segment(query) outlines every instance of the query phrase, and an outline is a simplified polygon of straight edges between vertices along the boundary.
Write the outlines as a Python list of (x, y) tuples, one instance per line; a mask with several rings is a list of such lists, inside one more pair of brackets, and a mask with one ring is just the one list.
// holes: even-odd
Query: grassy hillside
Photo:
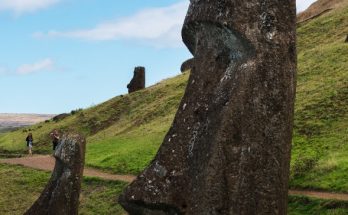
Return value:
[(346, 0), (317, 0), (306, 10), (297, 15), (297, 20), (298, 22), (302, 22), (313, 18), (324, 13), (327, 11), (337, 8), (343, 7), (347, 5), (348, 3), (348, 1)]
[(331, 190), (348, 192), (348, 96), (348, 44), (344, 40), (348, 32), (348, 6), (332, 11), (325, 15), (301, 25), (298, 30), (298, 53), (299, 65), (298, 84), (295, 117), (295, 137), (293, 143), (292, 161), (291, 170), (291, 185), (295, 187)]
[[(348, 66), (348, 44), (344, 42), (348, 29), (348, 7), (334, 10), (310, 21), (301, 24), (298, 29), (298, 56), (299, 64), (294, 136), (291, 169), (291, 187), (331, 190), (348, 192)], [(166, 80), (145, 90), (130, 95), (120, 96), (95, 107), (78, 112), (58, 122), (41, 123), (30, 128), (34, 134), (36, 151), (46, 153), (50, 151), (50, 142), (48, 134), (53, 128), (58, 128), (64, 131), (73, 130), (81, 132), (88, 137), (87, 158), (87, 165), (106, 170), (119, 173), (138, 173), (145, 167), (155, 154), (164, 136), (170, 125), (184, 91), (187, 80), (189, 74), (185, 74)], [(23, 140), (26, 134), (21, 130), (0, 135), (0, 151), (21, 152), (25, 150)]]
[(38, 124), (34, 126), (9, 133), (0, 135), (0, 152), (15, 153), (25, 153), (25, 138), (28, 130), (34, 134), (34, 149), (36, 153), (49, 153), (51, 150), (51, 146), (49, 134), (53, 129), (57, 128), (63, 131), (77, 131), (82, 133), (88, 137), (87, 156), (87, 165), (104, 169), (120, 173), (137, 173), (147, 165), (156, 152), (161, 142), (163, 137), (169, 128), (187, 83), (188, 73), (164, 81), (147, 89), (140, 92), (136, 92), (130, 95), (118, 96), (104, 103), (86, 110), (79, 111), (57, 122), (53, 121)]

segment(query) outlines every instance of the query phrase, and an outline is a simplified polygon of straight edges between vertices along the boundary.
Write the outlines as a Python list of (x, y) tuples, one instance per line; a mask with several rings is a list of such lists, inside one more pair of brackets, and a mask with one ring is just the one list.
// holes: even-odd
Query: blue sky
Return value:
[[(151, 85), (166, 78), (180, 74), (180, 64), (191, 56), (181, 41), (180, 31), (188, 5), (189, 0), (134, 0), (128, 1), (112, 0), (0, 0), (0, 48), (0, 113), (57, 113), (68, 112), (74, 109), (88, 107), (127, 92), (126, 86), (132, 77), (134, 66), (145, 66), (147, 70), (147, 86)], [(302, 11), (315, 0), (298, 0), (298, 10)]]

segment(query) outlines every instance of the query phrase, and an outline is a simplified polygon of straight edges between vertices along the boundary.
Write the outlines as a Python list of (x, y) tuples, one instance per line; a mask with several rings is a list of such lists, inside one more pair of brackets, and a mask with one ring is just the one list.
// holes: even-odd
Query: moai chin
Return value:
[(180, 69), (182, 73), (186, 72), (187, 71), (191, 71), (194, 64), (194, 58), (190, 58), (192, 59), (189, 59), (182, 63), (181, 67)]
[(191, 0), (190, 5), (182, 31), (183, 41), (194, 56), (194, 64), (186, 91), (173, 123), (153, 161), (124, 192), (119, 198), (119, 202), (131, 215), (140, 214), (185, 214), (205, 215), (224, 214), (253, 215), (274, 214), (285, 215), (287, 211), (288, 182), (296, 80), (296, 11), (295, 0), (278, 1), (272, 0)]
[(136, 67), (134, 71), (134, 75), (131, 81), (127, 86), (129, 94), (130, 93), (135, 92), (140, 90), (145, 89), (145, 68), (143, 67)]
[(38, 200), (33, 205), (24, 215), (78, 215), (79, 198), (81, 187), (81, 183), (83, 175), (85, 152), (85, 145), (86, 143), (85, 138), (79, 135), (72, 134), (68, 134), (63, 136), (54, 154), (56, 162), (51, 178), (45, 188)]

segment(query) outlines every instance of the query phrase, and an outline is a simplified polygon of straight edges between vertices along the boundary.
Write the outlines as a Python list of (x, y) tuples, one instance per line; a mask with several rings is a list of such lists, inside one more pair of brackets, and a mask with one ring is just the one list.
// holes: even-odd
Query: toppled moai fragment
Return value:
[(119, 202), (132, 215), (151, 214), (167, 214), (212, 215), (219, 214), (258, 215), (286, 214), (290, 157), (296, 78), (296, 13), (295, 0), (282, 1), (268, 0), (191, 0), (190, 5), (182, 31), (183, 40), (195, 58), (187, 88), (173, 123), (152, 163), (128, 186), (120, 197)]
[(143, 67), (136, 67), (134, 71), (134, 76), (130, 83), (127, 86), (129, 94), (130, 93), (135, 92), (140, 90), (145, 89), (145, 68)]
[(85, 152), (85, 145), (86, 143), (85, 138), (79, 135), (71, 134), (65, 134), (62, 138), (54, 154), (56, 161), (55, 166), (51, 178), (38, 200), (33, 205), (24, 215), (78, 215), (79, 198), (81, 187), (81, 183), (83, 175)]
[(183, 73), (187, 71), (192, 70), (192, 68), (194, 64), (194, 58), (190, 58), (192, 59), (189, 59), (182, 63), (181, 68), (181, 72)]

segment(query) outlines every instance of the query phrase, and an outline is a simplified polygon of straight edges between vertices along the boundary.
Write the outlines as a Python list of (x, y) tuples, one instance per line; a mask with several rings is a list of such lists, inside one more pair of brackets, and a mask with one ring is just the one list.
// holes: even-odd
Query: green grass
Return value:
[[(49, 173), (25, 168), (18, 166), (13, 166), (0, 164), (0, 194), (0, 215), (21, 215), (35, 202), (49, 179)], [(84, 178), (80, 200), (79, 214), (90, 215), (97, 214), (95, 215), (111, 214), (120, 215), (125, 213), (117, 202), (118, 197), (125, 185), (124, 183), (119, 182), (105, 181), (93, 178)], [(348, 213), (348, 203), (336, 201), (325, 201), (295, 196), (289, 197), (289, 215), (315, 215), (319, 214), (324, 215), (343, 215)]]
[[(348, 7), (332, 11), (320, 17), (300, 25), (298, 29), (298, 82), (295, 112), (295, 123), (291, 167), (290, 185), (297, 188), (318, 189), (344, 192), (348, 192), (348, 70), (348, 44), (344, 42), (348, 29)], [(64, 131), (77, 131), (87, 136), (87, 148), (86, 165), (112, 172), (137, 174), (151, 161), (161, 143), (163, 138), (170, 126), (185, 89), (188, 77), (188, 73), (163, 81), (158, 84), (144, 90), (129, 95), (119, 96), (99, 105), (74, 114), (59, 122), (42, 123), (28, 128), (34, 133), (36, 153), (48, 153), (51, 149), (48, 134), (52, 129), (58, 128)], [(25, 145), (24, 140), (26, 133), (20, 130), (0, 135), (0, 152), (21, 153), (25, 152)]]
[(289, 199), (289, 208), (288, 215), (344, 215), (348, 214), (348, 203), (346, 202), (332, 200), (330, 201), (321, 200), (317, 199), (313, 199), (305, 197), (299, 196), (290, 196)]
[(295, 126), (292, 155), (291, 170), (291, 177), (290, 186), (299, 188), (328, 190), (333, 191), (348, 192), (348, 143), (348, 48), (348, 44), (344, 43), (344, 39), (348, 31), (348, 8), (333, 11), (326, 15), (318, 18), (301, 26), (298, 30), (298, 58), (299, 62), (298, 81), (298, 89), (295, 112)]
[(77, 131), (87, 136), (87, 155), (86, 165), (121, 173), (139, 173), (150, 161), (153, 157), (162, 141), (163, 137), (169, 128), (186, 86), (186, 82), (189, 74), (185, 73), (176, 77), (162, 81), (162, 82), (139, 92), (135, 92), (130, 95), (119, 96), (97, 106), (81, 111), (58, 122), (41, 123), (33, 126), (4, 134), (0, 134), (0, 152), (11, 153), (15, 154), (22, 153), (26, 153), (26, 146), (24, 140), (26, 136), (25, 130), (30, 130), (34, 135), (34, 153), (49, 153), (51, 149), (49, 134), (53, 129), (57, 128), (63, 131)]
[[(0, 215), (21, 215), (36, 201), (49, 179), (50, 173), (25, 168), (17, 166), (12, 166), (0, 164)], [(91, 215), (94, 214), (98, 215), (103, 214), (124, 214), (123, 210), (117, 202), (117, 198), (125, 186), (127, 184), (120, 182), (102, 181), (102, 180), (91, 178), (84, 178), (82, 185), (82, 192), (80, 198), (80, 203), (79, 214)]]
[(118, 203), (118, 197), (124, 188), (125, 188), (126, 184), (122, 182), (109, 181), (105, 181), (93, 178), (85, 178), (82, 187), (82, 191), (80, 199), (80, 203), (79, 214), (88, 215), (114, 214), (117, 215), (126, 214), (122, 208)]
[(102, 169), (109, 172), (125, 174), (137, 174), (147, 166), (149, 161), (153, 158), (154, 154), (156, 153), (161, 142), (163, 133), (151, 133), (149, 134), (144, 134), (144, 136), (135, 136), (129, 137), (125, 136), (112, 138), (102, 140), (99, 142), (89, 145), (86, 157), (87, 159), (87, 165), (93, 167)]

